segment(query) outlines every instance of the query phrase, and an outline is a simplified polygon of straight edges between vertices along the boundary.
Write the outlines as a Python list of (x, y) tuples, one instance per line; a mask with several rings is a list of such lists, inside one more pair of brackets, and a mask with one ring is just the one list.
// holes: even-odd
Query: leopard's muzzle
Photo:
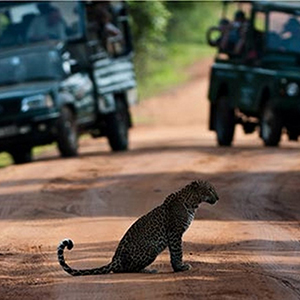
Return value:
[(207, 197), (208, 198), (204, 201), (212, 205), (216, 204), (216, 203), (219, 199), (220, 198), (216, 195), (211, 196)]

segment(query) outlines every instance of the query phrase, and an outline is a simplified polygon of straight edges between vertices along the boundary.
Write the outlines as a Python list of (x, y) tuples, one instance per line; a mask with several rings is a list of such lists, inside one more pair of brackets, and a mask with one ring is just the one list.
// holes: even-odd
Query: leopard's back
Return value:
[(166, 248), (168, 239), (167, 234), (167, 222), (168, 218), (165, 206), (162, 205), (157, 207), (145, 215), (141, 217), (130, 227), (121, 240), (116, 250), (113, 261), (119, 260), (122, 267), (120, 272), (128, 271), (130, 272), (142, 270), (154, 261), (157, 256)]

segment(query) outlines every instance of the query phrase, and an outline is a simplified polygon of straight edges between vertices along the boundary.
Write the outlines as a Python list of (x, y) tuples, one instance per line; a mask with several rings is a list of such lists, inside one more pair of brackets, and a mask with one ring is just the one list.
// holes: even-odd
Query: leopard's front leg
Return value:
[(182, 234), (171, 232), (170, 234), (169, 232), (168, 242), (168, 246), (170, 254), (171, 262), (172, 267), (175, 272), (185, 271), (191, 269), (191, 265), (189, 264), (184, 264), (182, 261)]

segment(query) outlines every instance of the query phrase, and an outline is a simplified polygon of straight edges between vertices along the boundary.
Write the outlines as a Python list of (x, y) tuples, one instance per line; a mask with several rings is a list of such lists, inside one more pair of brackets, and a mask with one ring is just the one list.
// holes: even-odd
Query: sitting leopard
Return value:
[(169, 195), (162, 204), (140, 218), (130, 227), (121, 240), (111, 261), (109, 264), (98, 268), (78, 270), (72, 268), (65, 262), (64, 255), (64, 248), (67, 247), (70, 251), (73, 247), (73, 242), (68, 239), (63, 240), (59, 245), (57, 251), (59, 263), (66, 272), (74, 276), (106, 274), (111, 272), (118, 273), (141, 272), (153, 272), (144, 269), (153, 262), (160, 253), (168, 246), (171, 259), (171, 264), (175, 272), (189, 270), (191, 266), (182, 262), (182, 239), (183, 233), (187, 230), (193, 219), (197, 208), (201, 202), (206, 202), (210, 204), (215, 204), (219, 198), (214, 187), (208, 181), (194, 181), (189, 184), (179, 191)]

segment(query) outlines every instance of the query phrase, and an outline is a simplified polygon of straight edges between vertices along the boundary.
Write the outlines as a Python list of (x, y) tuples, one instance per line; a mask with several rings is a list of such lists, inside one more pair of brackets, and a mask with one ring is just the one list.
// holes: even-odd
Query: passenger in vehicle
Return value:
[[(45, 40), (54, 39), (58, 40), (62, 39), (62, 40), (66, 38), (66, 28), (65, 23), (62, 18), (60, 11), (56, 8), (47, 4), (47, 11), (45, 8), (46, 6), (41, 10), (41, 14), (34, 18), (29, 27), (27, 34), (27, 41), (41, 41)], [(43, 4), (46, 5), (46, 3)]]
[[(272, 49), (281, 49), (282, 47), (282, 40), (280, 36), (277, 32), (272, 31), (267, 33), (267, 43), (269, 48)], [(283, 48), (282, 50), (284, 50)]]
[(222, 49), (234, 55), (239, 55), (241, 54), (243, 50), (245, 45), (246, 35), (248, 28), (248, 22), (243, 11), (239, 10), (235, 13), (235, 14), (233, 22), (229, 25), (228, 24), (227, 30), (224, 34), (223, 38), (220, 44), (221, 49)]
[(235, 17), (235, 21), (234, 23), (236, 28), (237, 34), (237, 39), (236, 44), (234, 49), (234, 53), (237, 54), (241, 54), (244, 49), (245, 45), (246, 37), (249, 25), (247, 20), (243, 11), (237, 11)]
[(22, 38), (22, 42), (26, 42), (27, 38), (26, 40), (28, 30), (31, 23), (35, 18), (37, 16), (33, 13), (30, 13), (23, 15), (22, 20), (20, 24), (20, 26), (19, 31)]
[(108, 10), (102, 3), (98, 3), (96, 7), (96, 15), (97, 13), (99, 23), (104, 27), (105, 34), (109, 37), (110, 36), (117, 36), (122, 34), (120, 30), (112, 23), (112, 17)]
[(298, 20), (296, 18), (292, 17), (285, 23), (282, 34), (283, 40), (283, 48), (286, 50), (294, 52), (300, 52), (300, 46), (299, 48), (300, 42), (300, 24)]
[(123, 38), (122, 32), (118, 27), (113, 24), (112, 20), (112, 16), (108, 9), (107, 2), (99, 2), (91, 7), (90, 15), (90, 19), (95, 23), (99, 37), (102, 41), (103, 45), (109, 53), (113, 53), (118, 52), (122, 52), (122, 49), (115, 49), (118, 43), (118, 48), (122, 48)]

